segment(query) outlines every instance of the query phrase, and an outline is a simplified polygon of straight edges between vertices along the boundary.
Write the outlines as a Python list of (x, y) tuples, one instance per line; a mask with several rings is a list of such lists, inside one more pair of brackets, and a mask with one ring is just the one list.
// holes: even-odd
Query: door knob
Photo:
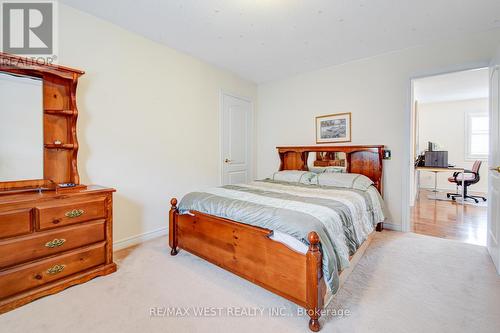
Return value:
[(226, 163), (230, 163), (233, 161), (227, 158), (223, 161)]
[(496, 166), (498, 167), (490, 168), (490, 170), (499, 172), (500, 174), (500, 166)]

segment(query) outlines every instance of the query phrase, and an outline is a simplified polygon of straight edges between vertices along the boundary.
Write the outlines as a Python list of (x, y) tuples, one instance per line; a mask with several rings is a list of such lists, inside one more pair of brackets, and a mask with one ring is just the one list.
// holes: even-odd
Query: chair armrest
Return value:
[(456, 181), (459, 174), (463, 173), (465, 177), (465, 175), (466, 173), (471, 174), (473, 174), (475, 179), (478, 175), (479, 174), (470, 170), (464, 170), (463, 172), (459, 171), (458, 172), (454, 172), (453, 175), (455, 182), (457, 182), (461, 180)]

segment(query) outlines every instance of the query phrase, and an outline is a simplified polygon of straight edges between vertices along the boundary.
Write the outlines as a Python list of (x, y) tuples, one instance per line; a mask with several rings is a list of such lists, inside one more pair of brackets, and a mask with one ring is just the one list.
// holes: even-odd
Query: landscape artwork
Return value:
[(347, 142), (351, 142), (351, 113), (341, 113), (339, 114), (335, 114), (316, 117), (316, 143), (326, 143)]

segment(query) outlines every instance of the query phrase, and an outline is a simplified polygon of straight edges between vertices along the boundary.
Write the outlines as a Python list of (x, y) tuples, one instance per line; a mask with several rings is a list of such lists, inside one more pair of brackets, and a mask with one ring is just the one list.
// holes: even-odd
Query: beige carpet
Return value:
[[(307, 317), (297, 316), (297, 306), (183, 251), (176, 257), (170, 257), (165, 238), (151, 241), (133, 249), (119, 262), (119, 272), (42, 299), (0, 316), (0, 332), (215, 332), (307, 332)], [(484, 247), (425, 236), (384, 231), (378, 234), (329, 309), (342, 309), (350, 311), (350, 316), (321, 318), (324, 332), (500, 332), (500, 278), (496, 273)], [(151, 307), (185, 307), (191, 314), (184, 317), (150, 317)], [(199, 311), (205, 306), (208, 310), (225, 316), (194, 316), (194, 310)], [(283, 316), (269, 314), (270, 309)]]

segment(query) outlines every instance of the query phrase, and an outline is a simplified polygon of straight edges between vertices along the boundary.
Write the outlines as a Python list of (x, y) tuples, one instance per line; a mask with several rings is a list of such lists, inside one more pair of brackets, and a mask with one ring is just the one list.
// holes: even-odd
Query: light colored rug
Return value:
[[(308, 317), (297, 315), (298, 308), (293, 304), (182, 250), (176, 257), (170, 257), (166, 239), (160, 238), (143, 244), (131, 250), (118, 262), (120, 271), (109, 276), (95, 279), (86, 284), (68, 289), (56, 295), (47, 297), (0, 316), (0, 332), (6, 332), (180, 332), (307, 332)], [(331, 313), (338, 308), (351, 313), (342, 317), (321, 318), (322, 332), (500, 332), (500, 278), (496, 273), (484, 247), (420, 235), (386, 231), (377, 234), (369, 248), (329, 308)], [(162, 314), (163, 308), (177, 309), (177, 316)], [(194, 311), (201, 311), (203, 306), (209, 314), (195, 316)], [(158, 306), (156, 318), (149, 315)], [(185, 309), (191, 313), (186, 316)]]

